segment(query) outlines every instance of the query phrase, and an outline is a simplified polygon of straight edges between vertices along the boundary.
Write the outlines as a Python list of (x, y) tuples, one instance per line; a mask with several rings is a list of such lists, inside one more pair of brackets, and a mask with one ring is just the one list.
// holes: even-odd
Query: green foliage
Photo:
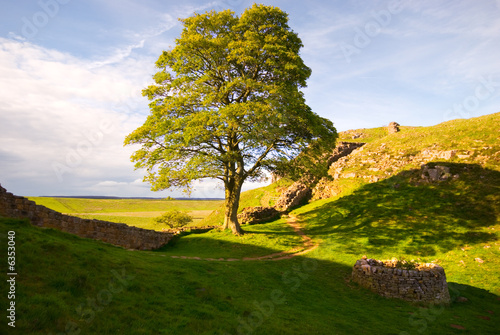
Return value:
[(154, 219), (155, 224), (160, 225), (166, 225), (172, 228), (177, 228), (185, 226), (194, 220), (193, 218), (185, 212), (181, 212), (177, 210), (171, 210)]

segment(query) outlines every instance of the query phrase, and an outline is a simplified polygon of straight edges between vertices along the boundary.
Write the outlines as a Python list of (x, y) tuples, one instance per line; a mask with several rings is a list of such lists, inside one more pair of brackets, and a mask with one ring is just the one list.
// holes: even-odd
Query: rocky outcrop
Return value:
[(328, 173), (330, 177), (321, 179), (316, 185), (313, 191), (313, 200), (324, 199), (339, 195), (342, 191), (340, 184), (342, 179), (355, 179), (362, 183), (371, 183), (381, 181), (405, 170), (422, 168), (422, 180), (431, 182), (447, 180), (451, 177), (458, 178), (458, 175), (450, 175), (450, 173), (444, 166), (431, 168), (427, 164), (437, 160), (441, 161), (445, 161), (457, 159), (464, 162), (474, 162), (478, 160), (474, 158), (475, 151), (461, 151), (453, 149), (449, 150), (440, 150), (437, 145), (418, 150), (411, 148), (399, 151), (394, 150), (385, 143), (380, 143), (377, 147), (371, 144), (353, 151), (348, 155), (340, 158), (335, 162), (331, 164)]
[(394, 259), (390, 261), (380, 261), (364, 258), (357, 261), (353, 268), (352, 275), (352, 280), (362, 286), (382, 296), (392, 298), (397, 298), (413, 302), (417, 302), (437, 304), (450, 304), (450, 297), (444, 269), (440, 266), (432, 263), (420, 264), (410, 264), (413, 266), (407, 268), (398, 266), (399, 262)]
[(96, 220), (84, 219), (62, 214), (40, 205), (23, 197), (16, 196), (8, 192), (0, 185), (0, 216), (23, 219), (28, 219), (33, 225), (48, 228), (54, 228), (59, 230), (77, 235), (81, 237), (94, 239), (129, 249), (148, 250), (157, 249), (168, 243), (174, 234), (129, 226), (125, 224)]
[(242, 213), (238, 214), (238, 221), (242, 224), (257, 224), (267, 222), (279, 218), (281, 213), (273, 207), (264, 207), (260, 206), (258, 207), (248, 207), (243, 209)]
[(312, 190), (310, 188), (299, 181), (294, 183), (283, 192), (281, 194), (276, 201), (273, 207), (266, 206), (250, 207), (244, 208), (242, 212), (238, 216), (238, 221), (242, 224), (255, 224), (262, 223), (274, 220), (280, 217), (281, 214), (287, 212), (293, 208), (302, 204), (311, 197)]
[(363, 146), (366, 143), (348, 142), (339, 142), (337, 146), (329, 157), (327, 161), (328, 165), (330, 165), (335, 162), (337, 161), (341, 158), (346, 156), (350, 154), (355, 150)]
[(308, 187), (299, 181), (293, 184), (284, 192), (280, 196), (276, 202), (274, 206), (275, 209), (281, 212), (285, 212), (301, 204), (310, 197), (312, 190)]
[(387, 127), (388, 134), (391, 134), (399, 132), (399, 129), (400, 125), (399, 124), (395, 122), (391, 122)]
[(449, 167), (437, 165), (433, 168), (432, 168), (427, 165), (423, 165), (422, 167), (422, 171), (421, 178), (425, 181), (432, 182), (445, 181), (451, 178), (455, 179), (459, 179), (459, 175), (453, 175), (450, 173), (450, 169)]

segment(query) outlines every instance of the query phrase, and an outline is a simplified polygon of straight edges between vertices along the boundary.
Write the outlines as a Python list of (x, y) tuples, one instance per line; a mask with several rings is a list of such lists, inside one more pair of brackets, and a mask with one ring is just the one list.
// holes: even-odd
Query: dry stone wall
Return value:
[(353, 268), (352, 275), (353, 281), (366, 288), (382, 296), (393, 298), (397, 298), (413, 302), (417, 302), (439, 304), (450, 304), (450, 298), (444, 269), (440, 266), (431, 263), (418, 266), (414, 269), (397, 268), (393, 262), (389, 261), (384, 262), (365, 258), (357, 261)]
[(160, 232), (129, 226), (125, 224), (96, 220), (84, 219), (62, 214), (40, 205), (23, 197), (14, 195), (8, 192), (0, 185), (0, 216), (24, 219), (29, 219), (32, 224), (39, 227), (54, 228), (59, 230), (77, 235), (81, 237), (94, 239), (115, 245), (130, 249), (145, 250), (150, 250), (159, 248), (167, 244), (174, 234), (167, 232)]
[(281, 213), (273, 207), (265, 207), (260, 206), (256, 207), (248, 207), (243, 209), (242, 213), (238, 214), (238, 221), (243, 224), (255, 224), (262, 223), (273, 220), (279, 218)]
[(284, 192), (280, 196), (276, 202), (274, 206), (277, 210), (281, 212), (285, 212), (303, 203), (306, 199), (310, 197), (312, 190), (301, 182), (299, 181), (293, 184)]
[(353, 152), (355, 150), (366, 144), (362, 142), (339, 142), (334, 150), (330, 156), (328, 157), (327, 164), (330, 165), (337, 161), (343, 157), (347, 156)]

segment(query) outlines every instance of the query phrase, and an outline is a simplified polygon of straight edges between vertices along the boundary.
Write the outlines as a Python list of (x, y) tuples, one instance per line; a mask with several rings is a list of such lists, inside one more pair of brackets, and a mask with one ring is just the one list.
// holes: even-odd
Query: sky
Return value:
[[(163, 51), (173, 47), (183, 28), (178, 19), (208, 11), (230, 9), (239, 14), (255, 2), (240, 0), (203, 1), (199, 0), (0, 0), (0, 184), (12, 193), (25, 196), (90, 195), (136, 197), (184, 197), (188, 195), (178, 190), (154, 192), (142, 180), (145, 170), (135, 170), (129, 156), (139, 147), (123, 146), (124, 137), (143, 124), (149, 112), (147, 99), (140, 92), (151, 83), (156, 61)], [(279, 7), (289, 14), (289, 25), (300, 37), (304, 45), (300, 55), (313, 72), (304, 91), (307, 103), (315, 113), (332, 120), (338, 131), (385, 126), (392, 121), (407, 126), (431, 126), (451, 119), (475, 117), (500, 112), (500, 0), (390, 0), (386, 1), (368, 0), (268, 0), (261, 3)], [(224, 197), (221, 184), (211, 180), (195, 181), (191, 197)], [(246, 183), (243, 189), (250, 189), (266, 183)]]

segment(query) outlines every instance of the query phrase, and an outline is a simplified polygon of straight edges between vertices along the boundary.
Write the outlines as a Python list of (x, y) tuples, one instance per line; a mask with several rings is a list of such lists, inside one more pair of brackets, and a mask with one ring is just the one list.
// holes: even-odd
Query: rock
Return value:
[(330, 165), (342, 158), (350, 154), (355, 150), (365, 145), (365, 143), (347, 142), (339, 142), (336, 147), (328, 158), (327, 160), (327, 164)]
[(439, 180), (440, 174), (438, 170), (439, 169), (428, 169), (427, 172), (429, 177), (432, 181), (436, 181)]
[(260, 207), (248, 207), (243, 209), (242, 213), (238, 214), (238, 221), (242, 224), (256, 224), (265, 222), (273, 220), (278, 218), (281, 213), (273, 207), (264, 207), (258, 206)]
[(276, 202), (274, 208), (280, 212), (284, 212), (303, 203), (305, 200), (311, 196), (312, 190), (300, 182), (296, 182), (290, 186), (285, 192), (283, 192)]
[(388, 133), (391, 134), (399, 132), (399, 128), (400, 126), (399, 124), (395, 122), (390, 122), (387, 128)]
[(421, 153), (422, 157), (428, 159), (443, 159), (448, 160), (456, 156), (457, 154), (457, 150), (440, 151), (438, 150), (424, 149)]
[(433, 168), (429, 168), (426, 164), (422, 166), (422, 171), (421, 178), (430, 182), (445, 181), (452, 177), (457, 180), (458, 176), (459, 175), (453, 176), (450, 173), (450, 168), (445, 166), (440, 166), (438, 165)]
[(456, 150), (450, 150), (448, 151), (444, 151), (440, 152), (438, 157), (443, 159), (448, 160), (452, 158), (456, 155)]

